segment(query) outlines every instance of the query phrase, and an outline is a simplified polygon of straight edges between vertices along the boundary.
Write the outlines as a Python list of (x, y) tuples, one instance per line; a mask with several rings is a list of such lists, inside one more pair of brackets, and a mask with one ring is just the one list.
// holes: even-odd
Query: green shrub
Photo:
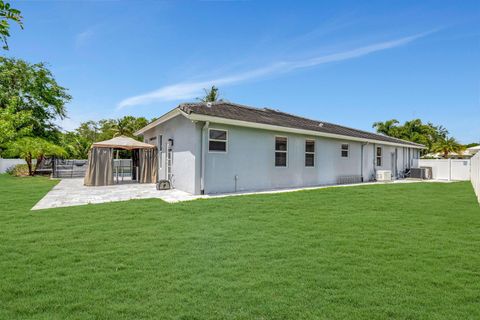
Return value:
[(7, 169), (7, 173), (13, 176), (18, 176), (16, 177), (23, 176), (28, 176), (29, 174), (28, 166), (25, 164), (18, 164), (16, 165), (11, 167)]

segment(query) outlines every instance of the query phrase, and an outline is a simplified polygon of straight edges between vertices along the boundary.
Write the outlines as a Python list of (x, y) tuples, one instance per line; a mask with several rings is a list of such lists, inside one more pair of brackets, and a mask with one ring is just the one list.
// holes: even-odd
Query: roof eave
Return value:
[(182, 114), (186, 115), (187, 114), (177, 107), (176, 107), (160, 117), (156, 120), (150, 123), (146, 126), (140, 129), (134, 133), (135, 137), (143, 134), (147, 131), (166, 121), (171, 119), (180, 114)]

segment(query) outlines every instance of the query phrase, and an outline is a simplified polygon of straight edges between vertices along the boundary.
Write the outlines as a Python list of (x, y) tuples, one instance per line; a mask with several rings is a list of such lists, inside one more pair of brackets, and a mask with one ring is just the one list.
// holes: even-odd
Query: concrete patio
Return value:
[[(376, 184), (382, 184), (385, 182), (370, 182), (355, 184), (319, 186), (310, 187), (281, 189), (250, 192), (244, 192), (210, 195), (193, 195), (186, 192), (175, 189), (169, 190), (156, 190), (155, 184), (149, 184), (127, 183), (110, 186), (92, 187), (87, 187), (83, 185), (83, 179), (63, 179), (31, 209), (36, 210), (63, 207), (119, 201), (125, 201), (135, 199), (140, 199), (157, 198), (169, 203), (173, 203), (198, 199), (217, 198), (231, 196), (235, 196), (255, 194), (265, 194), (289, 192), (326, 188), (339, 187), (349, 187)], [(410, 180), (397, 180), (389, 183), (411, 183), (426, 182), (428, 181)], [(430, 180), (427, 182), (448, 182), (446, 181)]]

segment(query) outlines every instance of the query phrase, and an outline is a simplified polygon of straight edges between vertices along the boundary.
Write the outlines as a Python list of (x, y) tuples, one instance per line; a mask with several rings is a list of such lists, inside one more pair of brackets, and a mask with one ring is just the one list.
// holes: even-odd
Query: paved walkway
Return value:
[(83, 185), (83, 178), (78, 179), (74, 178), (72, 179), (63, 179), (32, 208), (32, 210), (92, 204), (136, 199), (158, 198), (168, 202), (176, 202), (196, 199), (197, 197), (185, 192), (178, 190), (156, 190), (155, 184), (147, 184), (129, 183), (109, 186), (91, 187), (87, 187)]
[[(156, 190), (155, 184), (147, 184), (129, 183), (110, 186), (94, 187), (87, 187), (83, 185), (83, 178), (79, 179), (63, 179), (31, 209), (34, 210), (63, 207), (119, 201), (125, 201), (133, 199), (140, 199), (157, 198), (170, 203), (193, 200), (203, 198), (217, 198), (231, 196), (236, 196), (254, 194), (265, 194), (289, 192), (337, 187), (349, 187), (376, 184), (383, 184), (383, 182), (371, 182), (355, 184), (339, 185), (321, 186), (300, 188), (280, 189), (252, 192), (242, 192), (225, 194), (209, 195), (193, 195), (186, 192), (174, 189), (172, 190)], [(423, 182), (418, 180), (399, 180), (389, 183), (408, 183)], [(446, 181), (434, 181), (430, 180), (429, 182), (448, 182)]]

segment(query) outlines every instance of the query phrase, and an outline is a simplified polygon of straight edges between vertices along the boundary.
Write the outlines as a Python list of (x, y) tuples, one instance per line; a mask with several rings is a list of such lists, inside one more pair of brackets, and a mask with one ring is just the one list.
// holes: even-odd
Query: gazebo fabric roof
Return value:
[(155, 148), (155, 146), (153, 145), (141, 142), (126, 136), (118, 136), (120, 137), (115, 137), (109, 140), (93, 143), (92, 147), (105, 148), (110, 148), (130, 150), (139, 149), (146, 149)]

